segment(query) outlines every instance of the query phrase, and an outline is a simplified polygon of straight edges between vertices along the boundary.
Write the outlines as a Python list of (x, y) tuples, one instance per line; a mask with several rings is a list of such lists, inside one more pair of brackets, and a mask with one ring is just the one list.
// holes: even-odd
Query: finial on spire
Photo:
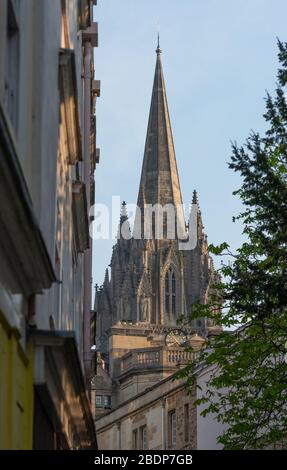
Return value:
[(198, 204), (198, 197), (197, 192), (195, 189), (193, 192), (192, 204)]
[(162, 53), (162, 50), (160, 48), (160, 35), (158, 32), (158, 42), (156, 52), (158, 55)]
[(130, 228), (128, 219), (127, 202), (123, 201), (121, 206), (120, 219), (117, 236), (118, 241), (119, 240), (123, 238), (126, 239), (124, 240), (130, 239)]
[(121, 218), (123, 217), (127, 219), (128, 218), (127, 215), (127, 205), (125, 201), (123, 201), (121, 207)]

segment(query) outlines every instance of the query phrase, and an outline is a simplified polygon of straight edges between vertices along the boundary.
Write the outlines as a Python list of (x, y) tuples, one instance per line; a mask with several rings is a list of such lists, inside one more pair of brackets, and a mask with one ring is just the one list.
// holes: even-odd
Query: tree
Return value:
[[(210, 252), (216, 255), (229, 255), (233, 262), (224, 264), (220, 270), (225, 280), (215, 285), (208, 305), (193, 305), (191, 318), (209, 316), (224, 329), (219, 335), (207, 340), (207, 348), (202, 352), (201, 361), (215, 371), (207, 382), (207, 391), (197, 400), (196, 405), (204, 404), (203, 414), (216, 413), (218, 422), (227, 423), (227, 430), (217, 439), (227, 449), (242, 449), (276, 447), (286, 447), (287, 439), (287, 275), (287, 97), (284, 93), (287, 80), (287, 43), (278, 42), (280, 67), (274, 99), (267, 93), (265, 118), (268, 128), (263, 137), (254, 132), (248, 137), (244, 146), (232, 145), (232, 155), (229, 167), (242, 176), (242, 185), (234, 194), (239, 196), (243, 204), (244, 210), (236, 219), (242, 220), (246, 241), (235, 253), (231, 253), (228, 245), (224, 242), (220, 247), (210, 246)], [(187, 377), (187, 386), (191, 392), (199, 373), (198, 363), (189, 365), (178, 374), (182, 377)], [(222, 308), (219, 314), (214, 313), (222, 302)]]

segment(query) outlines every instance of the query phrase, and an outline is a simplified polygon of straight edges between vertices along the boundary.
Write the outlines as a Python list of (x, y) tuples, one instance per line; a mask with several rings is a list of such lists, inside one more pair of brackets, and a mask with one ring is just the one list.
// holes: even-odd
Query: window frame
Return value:
[(102, 402), (103, 400), (103, 407), (106, 409), (111, 409), (111, 396), (109, 395), (103, 395), (102, 398), (103, 396)]
[(145, 425), (143, 425), (139, 427), (139, 449), (142, 450), (147, 450), (148, 448), (147, 430), (147, 426)]
[(170, 313), (170, 288), (169, 275), (169, 271), (168, 269), (165, 275), (165, 312), (168, 316)]
[(164, 297), (165, 301), (164, 306), (165, 315), (171, 319), (176, 318), (177, 314), (177, 288), (176, 275), (175, 271), (171, 265), (166, 271), (164, 278)]
[(175, 409), (168, 411), (168, 447), (172, 449), (176, 449), (177, 435), (176, 420), (177, 422), (176, 411)]
[[(103, 395), (96, 395), (96, 400), (95, 405), (96, 403), (96, 408), (103, 408)], [(98, 402), (98, 398), (100, 402), (99, 404)]]

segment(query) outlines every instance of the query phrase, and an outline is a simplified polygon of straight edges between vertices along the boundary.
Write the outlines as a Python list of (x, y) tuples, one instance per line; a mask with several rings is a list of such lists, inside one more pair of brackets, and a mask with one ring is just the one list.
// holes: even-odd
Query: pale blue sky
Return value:
[[(226, 166), (231, 154), (230, 140), (235, 140), (242, 143), (252, 129), (261, 131), (265, 128), (263, 119), (265, 90), (274, 91), (277, 63), (276, 37), (287, 42), (287, 0), (98, 0), (98, 5), (95, 9), (95, 20), (99, 22), (99, 47), (95, 53), (96, 78), (101, 80), (101, 96), (97, 105), (97, 144), (101, 149), (101, 159), (96, 171), (96, 202), (110, 205), (112, 196), (117, 195), (128, 202), (136, 203), (142, 162), (156, 56), (155, 52), (157, 31), (159, 27), (161, 38), (162, 57), (178, 165), (184, 202), (190, 204), (193, 188), (198, 190), (205, 228), (211, 243), (226, 241), (235, 249), (242, 239), (240, 225), (232, 223), (232, 216), (239, 212), (240, 204), (231, 193), (241, 182)], [(113, 241), (96, 241), (94, 245), (93, 281), (102, 284), (105, 268), (110, 263)]]

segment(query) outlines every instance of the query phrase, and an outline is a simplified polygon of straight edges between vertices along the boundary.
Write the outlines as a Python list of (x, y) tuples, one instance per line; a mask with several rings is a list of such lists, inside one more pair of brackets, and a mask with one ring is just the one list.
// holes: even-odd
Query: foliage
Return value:
[[(209, 246), (210, 252), (216, 255), (228, 255), (233, 261), (222, 265), (223, 282), (215, 286), (208, 305), (194, 305), (191, 318), (206, 316), (211, 318), (224, 329), (219, 335), (208, 339), (206, 349), (202, 352), (201, 361), (213, 371), (207, 384), (207, 392), (199, 391), (196, 405), (204, 405), (203, 415), (216, 412), (217, 420), (227, 428), (218, 439), (225, 449), (239, 449), (284, 447), (287, 436), (287, 366), (285, 357), (287, 344), (287, 145), (287, 43), (278, 42), (280, 67), (278, 74), (278, 80), (274, 99), (267, 93), (265, 118), (268, 128), (263, 137), (254, 132), (248, 137), (244, 146), (232, 145), (232, 155), (229, 167), (242, 176), (242, 186), (233, 193), (241, 198), (244, 210), (236, 219), (242, 220), (246, 242), (233, 254), (225, 242), (220, 247)], [(187, 378), (188, 388), (192, 389), (200, 373), (201, 367), (193, 362), (177, 375)], [(214, 313), (222, 302), (221, 313)]]

